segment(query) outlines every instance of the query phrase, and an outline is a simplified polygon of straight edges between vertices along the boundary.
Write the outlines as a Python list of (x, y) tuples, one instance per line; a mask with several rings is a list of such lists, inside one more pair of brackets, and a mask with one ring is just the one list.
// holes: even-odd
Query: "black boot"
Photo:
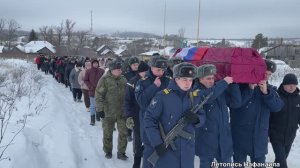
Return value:
[(95, 124), (95, 115), (91, 115), (91, 121), (90, 125), (94, 126)]
[(121, 160), (127, 160), (128, 158), (125, 153), (119, 153), (118, 151), (117, 156), (117, 158)]
[(141, 157), (136, 157), (135, 155), (134, 160), (133, 168), (140, 168), (141, 161)]
[(100, 112), (96, 112), (96, 120), (99, 121), (100, 121)]

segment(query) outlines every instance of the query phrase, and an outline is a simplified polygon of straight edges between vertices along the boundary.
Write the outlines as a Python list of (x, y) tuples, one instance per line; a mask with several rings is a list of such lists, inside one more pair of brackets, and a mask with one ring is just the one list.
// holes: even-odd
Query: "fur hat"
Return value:
[(130, 57), (128, 61), (128, 64), (129, 66), (133, 64), (138, 63), (140, 62), (138, 58), (136, 57)]
[(109, 70), (121, 69), (122, 67), (122, 62), (118, 60), (114, 60), (110, 62), (108, 66)]
[(293, 84), (294, 85), (298, 85), (298, 80), (295, 74), (291, 73), (287, 74), (286, 74), (283, 79), (282, 85), (288, 85)]
[(273, 61), (265, 59), (265, 62), (267, 67), (267, 71), (269, 71), (273, 73), (275, 72), (277, 67), (275, 63)]
[(168, 68), (167, 67), (167, 59), (161, 56), (152, 56), (150, 60), (149, 59), (149, 64), (152, 68), (153, 67), (164, 69)]
[(178, 64), (174, 66), (173, 70), (174, 74), (173, 72), (173, 78), (182, 77), (184, 77), (195, 78), (197, 73), (196, 67), (192, 64), (190, 63), (185, 62)]
[(169, 59), (168, 62), (168, 66), (171, 67), (172, 67), (183, 62), (183, 60), (179, 57), (173, 57)]
[(209, 75), (216, 75), (217, 70), (216, 69), (215, 65), (211, 64), (205, 64), (200, 66), (199, 66), (197, 70), (197, 78), (201, 78)]
[(140, 72), (144, 72), (148, 70), (149, 70), (149, 68), (148, 64), (143, 61), (140, 61), (140, 63), (138, 67), (138, 70), (136, 71)]

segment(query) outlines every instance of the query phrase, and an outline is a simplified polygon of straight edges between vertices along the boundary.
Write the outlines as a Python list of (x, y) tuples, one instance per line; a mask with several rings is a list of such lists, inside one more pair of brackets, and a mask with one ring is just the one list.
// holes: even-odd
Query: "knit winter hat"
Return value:
[(295, 74), (291, 73), (285, 75), (283, 80), (282, 85), (290, 85), (288, 84), (298, 85), (298, 80)]
[(140, 63), (138, 67), (138, 70), (136, 71), (140, 72), (144, 72), (148, 70), (149, 70), (149, 68), (148, 64), (143, 61), (140, 61)]
[(209, 75), (216, 75), (216, 70), (217, 72), (215, 65), (211, 64), (205, 64), (203, 65), (198, 67), (197, 72), (197, 78), (201, 78)]
[(192, 64), (190, 63), (185, 62), (175, 65), (173, 71), (174, 71), (173, 76), (173, 78), (182, 77), (195, 78), (197, 73), (196, 67)]
[(266, 59), (265, 62), (267, 67), (267, 71), (269, 71), (273, 73), (276, 71), (276, 67), (277, 67), (275, 63), (273, 61), (269, 60)]
[(138, 58), (136, 57), (130, 57), (129, 61), (128, 59), (128, 64), (129, 66), (133, 64), (138, 63), (140, 62)]

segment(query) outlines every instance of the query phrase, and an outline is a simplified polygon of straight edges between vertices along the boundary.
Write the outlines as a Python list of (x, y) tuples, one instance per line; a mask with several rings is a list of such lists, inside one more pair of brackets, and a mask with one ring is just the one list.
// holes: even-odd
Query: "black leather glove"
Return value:
[(195, 124), (199, 122), (200, 122), (197, 114), (195, 113), (193, 113), (189, 111), (190, 112), (186, 112), (184, 115), (185, 120), (189, 123)]
[(155, 149), (156, 152), (158, 156), (162, 156), (167, 150), (167, 149), (164, 144), (164, 143), (161, 144), (156, 146)]
[(103, 119), (104, 117), (105, 119), (105, 115), (104, 111), (99, 111), (101, 112), (97, 112), (99, 113), (99, 117)]

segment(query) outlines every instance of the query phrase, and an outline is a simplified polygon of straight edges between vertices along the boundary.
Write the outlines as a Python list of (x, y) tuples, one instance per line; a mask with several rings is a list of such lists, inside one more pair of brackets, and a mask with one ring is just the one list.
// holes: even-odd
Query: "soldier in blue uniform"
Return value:
[(233, 108), (231, 111), (231, 123), (233, 143), (234, 157), (234, 162), (241, 163), (247, 162), (246, 161), (247, 156), (250, 156), (251, 162), (254, 162), (262, 164), (265, 163), (266, 155), (268, 151), (268, 140), (269, 118), (271, 112), (276, 112), (280, 111), (283, 106), (283, 102), (277, 93), (274, 86), (268, 84), (267, 82), (269, 78), (276, 70), (276, 64), (270, 60), (266, 60), (267, 69), (265, 75), (265, 79), (257, 84), (246, 84), (240, 85), (240, 88), (242, 96), (242, 103), (241, 107), (237, 108)]
[[(149, 62), (150, 69), (146, 72), (146, 76), (138, 81), (135, 88), (135, 96), (140, 108), (139, 119), (140, 117), (140, 123), (141, 139), (144, 145), (150, 145), (150, 143), (145, 134), (144, 129), (143, 122), (144, 114), (153, 97), (154, 97), (156, 93), (164, 89), (168, 86), (170, 79), (170, 77), (165, 76), (165, 71), (167, 67), (167, 59), (161, 56), (152, 56), (152, 57)], [(146, 154), (144, 149), (143, 156), (143, 165), (144, 167), (148, 167), (151, 165), (145, 160), (150, 156)]]
[[(128, 71), (125, 72), (124, 75), (127, 80), (128, 81), (129, 81), (138, 74), (138, 69), (140, 61), (139, 60), (137, 57), (130, 57), (128, 61)], [(130, 129), (128, 129), (128, 136), (127, 138), (128, 142), (131, 142), (133, 138), (132, 137), (132, 130)]]
[(222, 80), (215, 82), (216, 68), (213, 64), (206, 64), (199, 67), (198, 70), (197, 79), (194, 84), (194, 89), (199, 89), (201, 93), (209, 92), (213, 92), (212, 96), (204, 106), (205, 116), (205, 124), (201, 127), (196, 129), (196, 155), (200, 157), (200, 168), (210, 168), (214, 159), (215, 159), (220, 163), (228, 163), (232, 162), (231, 158), (233, 154), (231, 133), (229, 119), (229, 114), (228, 107), (233, 107), (238, 108), (241, 104), (241, 96), (238, 84), (232, 84), (233, 80), (232, 77), (226, 77)]
[[(171, 80), (167, 88), (162, 91), (158, 92), (151, 102), (145, 114), (144, 123), (145, 131), (150, 142), (150, 144), (145, 144), (145, 151), (151, 154), (155, 151), (159, 157), (159, 158), (155, 165), (156, 168), (164, 168), (168, 167), (177, 168), (194, 168), (195, 142), (194, 135), (196, 126), (200, 126), (201, 123), (200, 110), (196, 113), (191, 112), (190, 109), (195, 105), (200, 103), (203, 97), (199, 92), (192, 94), (192, 86), (193, 80), (196, 74), (196, 67), (189, 63), (182, 63), (175, 66), (174, 69), (173, 80)], [(175, 150), (170, 147), (165, 147), (162, 134), (163, 131), (166, 135), (174, 127), (181, 118), (184, 118), (188, 124), (183, 129), (189, 136), (186, 137), (182, 136), (178, 136), (174, 141)]]
[(134, 89), (135, 91), (136, 84), (139, 79), (144, 78), (146, 73), (149, 69), (149, 67), (145, 62), (141, 61), (139, 65), (137, 70), (138, 74), (129, 81), (128, 80), (125, 93), (124, 108), (124, 114), (126, 118), (126, 125), (128, 129), (133, 129), (134, 134), (133, 139), (133, 145), (134, 159), (133, 168), (140, 168), (142, 155), (143, 155), (143, 148), (140, 136), (140, 128), (139, 113), (140, 109), (138, 104), (135, 98), (135, 94)]

